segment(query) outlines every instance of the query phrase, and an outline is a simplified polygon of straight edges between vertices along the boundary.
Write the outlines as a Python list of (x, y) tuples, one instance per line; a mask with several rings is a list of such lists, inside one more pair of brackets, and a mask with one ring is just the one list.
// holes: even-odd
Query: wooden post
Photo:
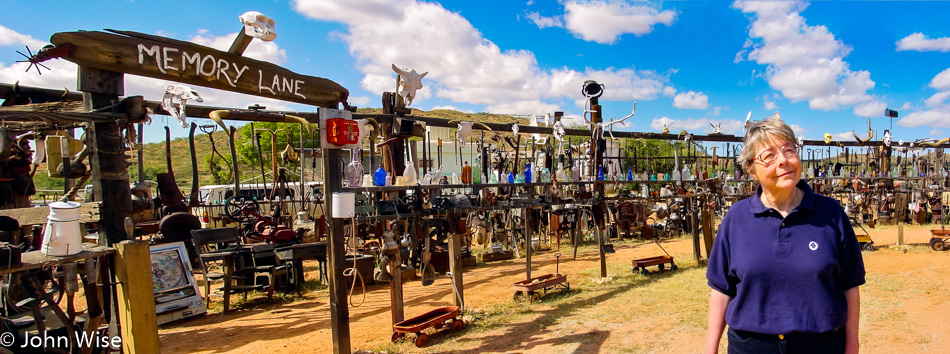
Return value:
[[(402, 247), (398, 239), (394, 240), (399, 246), (392, 258), (392, 272), (391, 270), (392, 279), (390, 283), (391, 307), (393, 325), (404, 320), (404, 308), (403, 293), (401, 255), (401, 251)], [(406, 223), (407, 227), (405, 232), (409, 233), (411, 228), (415, 227), (408, 222)]]
[(252, 41), (254, 37), (247, 36), (242, 27), (238, 32), (237, 36), (232, 44), (227, 52), (238, 55), (242, 55)]
[(531, 237), (530, 230), (528, 225), (532, 222), (530, 219), (532, 214), (530, 207), (522, 209), (524, 213), (523, 224), (523, 234), (525, 238), (526, 246), (526, 279), (531, 279), (532, 256), (533, 250), (532, 251)]
[(903, 245), (904, 243), (904, 232), (903, 223), (898, 222), (898, 239), (897, 244), (899, 245)]
[[(100, 245), (109, 246), (129, 238), (124, 223), (127, 216), (118, 210), (131, 210), (131, 193), (125, 153), (125, 146), (119, 125), (115, 123), (94, 123), (87, 127), (87, 139), (93, 139), (86, 144), (92, 144), (95, 152), (90, 155), (91, 180), (94, 186), (95, 199), (101, 202), (99, 232), (103, 237), (98, 238)], [(118, 102), (118, 97), (124, 94), (123, 74), (80, 66), (79, 71), (78, 90), (83, 91), (84, 107), (88, 112)]]
[(713, 225), (711, 211), (713, 210), (704, 202), (701, 208), (702, 212), (702, 219), (703, 235), (706, 254), (707, 258), (708, 258), (711, 252), (714, 240), (712, 231)]
[(464, 297), (463, 272), (461, 260), (461, 235), (453, 233), (449, 238), (449, 264), (452, 275), (451, 277), (454, 284), (453, 291), (455, 298), (454, 300), (457, 306), (463, 307), (464, 303)]
[(119, 319), (121, 326), (121, 334), (123, 351), (127, 353), (160, 353), (158, 336), (156, 311), (151, 273), (151, 262), (149, 246), (147, 242), (126, 240), (114, 245), (117, 251), (115, 259), (116, 278), (118, 283), (117, 294)]
[(694, 207), (694, 202), (690, 201), (688, 205), (694, 211), (690, 215), (690, 220), (691, 230), (693, 245), (693, 251), (695, 259), (697, 264), (701, 264), (702, 259), (700, 243), (699, 232), (699, 227), (697, 213), (699, 213), (699, 209)]
[[(333, 352), (338, 354), (351, 352), (350, 341), (349, 314), (347, 300), (347, 292), (346, 279), (342, 273), (346, 267), (345, 260), (345, 240), (343, 228), (344, 224), (343, 219), (331, 218), (327, 232), (328, 237), (329, 291), (331, 326), (331, 332), (333, 340)], [(341, 157), (341, 151), (337, 149), (323, 149), (324, 155), (323, 161), (325, 174), (324, 193), (326, 200), (331, 201), (333, 193), (342, 191), (342, 167), (339, 162)], [(325, 212), (328, 217), (332, 216), (334, 206), (330, 203), (325, 203)]]
[[(606, 254), (604, 250), (604, 242), (603, 237), (604, 233), (600, 225), (595, 222), (596, 234), (598, 245), (600, 260), (600, 275), (602, 278), (607, 277), (606, 258)], [(599, 141), (592, 139), (591, 144), (594, 154), (594, 159), (590, 173), (595, 179), (598, 174), (598, 166), (602, 166), (604, 162), (604, 150), (599, 148)], [(602, 122), (601, 106), (599, 105), (597, 97), (591, 97), (591, 114), (592, 122), (597, 124)], [(605, 184), (599, 183), (594, 185), (598, 200), (594, 203), (599, 203), (603, 206), (603, 199), (605, 191)]]

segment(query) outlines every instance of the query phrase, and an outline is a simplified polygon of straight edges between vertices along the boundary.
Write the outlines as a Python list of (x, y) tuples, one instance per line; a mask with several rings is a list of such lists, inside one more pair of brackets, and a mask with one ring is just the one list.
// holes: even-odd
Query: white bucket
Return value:
[(50, 213), (48, 217), (48, 222), (46, 226), (41, 250), (43, 254), (50, 256), (67, 256), (76, 254), (82, 252), (82, 240), (79, 221), (79, 210), (80, 204), (75, 202), (54, 202), (49, 205), (50, 209)]
[(349, 218), (355, 216), (355, 193), (351, 192), (336, 192), (332, 194), (332, 218)]

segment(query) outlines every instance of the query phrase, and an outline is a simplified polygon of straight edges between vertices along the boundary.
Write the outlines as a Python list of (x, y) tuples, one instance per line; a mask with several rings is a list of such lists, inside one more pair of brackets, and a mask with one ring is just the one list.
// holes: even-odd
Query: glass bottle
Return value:
[(563, 161), (559, 161), (556, 170), (555, 174), (555, 178), (560, 182), (565, 182), (567, 181), (567, 177), (565, 173), (565, 169), (563, 165)]
[(472, 167), (472, 178), (474, 184), (481, 184), (483, 179), (482, 176), (483, 172), (480, 163), (480, 156), (476, 156), (473, 162)]
[(571, 181), (576, 182), (580, 181), (580, 163), (575, 163), (572, 169), (571, 174)]
[(498, 176), (499, 172), (497, 170), (493, 170), (489, 175), (487, 179), (489, 184), (498, 184)]
[(693, 180), (694, 178), (690, 169), (688, 165), (686, 165), (682, 173), (682, 176), (687, 180)]
[(514, 173), (513, 172), (509, 172), (507, 176), (507, 181), (509, 184), (513, 184), (515, 181)]
[(417, 184), (418, 175), (414, 166), (411, 160), (406, 160), (406, 166), (403, 173), (403, 184), (408, 186), (412, 186)]
[(454, 184), (463, 184), (462, 178), (458, 174), (453, 172), (451, 176), (451, 183)]
[(362, 181), (364, 172), (365, 172), (362, 164), (360, 161), (360, 154), (358, 149), (351, 150), (351, 162), (347, 165), (346, 170), (346, 177), (347, 183), (349, 187), (358, 187), (362, 185)]
[(514, 183), (517, 184), (521, 184), (525, 183), (525, 179), (524, 179), (522, 174), (519, 173), (515, 175)]
[(544, 183), (548, 183), (551, 182), (551, 173), (549, 169), (548, 168), (544, 168), (540, 173), (540, 182)]
[(392, 173), (387, 172), (386, 175), (385, 182), (385, 186), (392, 186), (393, 184), (393, 177)]
[(531, 183), (532, 181), (532, 176), (531, 163), (529, 162), (530, 163), (526, 163), (523, 174), (523, 177), (524, 183)]
[(464, 184), (471, 184), (472, 182), (472, 172), (473, 168), (469, 165), (467, 161), (465, 161), (463, 167), (462, 166), (461, 182)]
[(632, 167), (630, 166), (628, 166), (627, 176), (626, 177), (628, 181), (630, 181), (634, 180), (632, 169)]
[(598, 169), (597, 180), (602, 181), (603, 181), (605, 177), (603, 169), (603, 166), (598, 166)]
[(376, 170), (374, 173), (374, 182), (376, 186), (384, 186), (386, 185), (386, 181), (387, 173), (381, 164)]

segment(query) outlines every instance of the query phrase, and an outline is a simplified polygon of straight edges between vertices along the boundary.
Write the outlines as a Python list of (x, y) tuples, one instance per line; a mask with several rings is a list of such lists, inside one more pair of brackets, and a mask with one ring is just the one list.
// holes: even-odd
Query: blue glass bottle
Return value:
[(602, 166), (598, 166), (598, 171), (597, 180), (601, 181), (604, 180), (604, 175), (603, 168)]
[(508, 177), (507, 175), (507, 180), (509, 184), (513, 184), (515, 181), (514, 173), (513, 172), (509, 172)]
[(524, 177), (524, 182), (527, 183), (531, 183), (532, 181), (532, 176), (531, 165), (530, 163), (526, 163), (525, 168), (523, 173)]
[(386, 177), (387, 173), (381, 164), (378, 169), (374, 172), (374, 184), (377, 186), (385, 186), (386, 184)]
[(632, 181), (634, 178), (633, 179), (632, 167), (628, 166), (627, 177), (626, 177), (628, 181)]

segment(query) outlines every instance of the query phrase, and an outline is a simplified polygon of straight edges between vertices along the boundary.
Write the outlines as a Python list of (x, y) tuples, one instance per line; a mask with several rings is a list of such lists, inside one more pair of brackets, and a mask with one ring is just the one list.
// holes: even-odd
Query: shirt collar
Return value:
[[(800, 180), (795, 188), (799, 188), (803, 193), (802, 201), (796, 209), (809, 210), (814, 210), (815, 196), (814, 192), (804, 180)], [(757, 186), (755, 194), (751, 201), (751, 211), (756, 214), (765, 212), (772, 209), (764, 205), (761, 200), (762, 189), (761, 184)]]

